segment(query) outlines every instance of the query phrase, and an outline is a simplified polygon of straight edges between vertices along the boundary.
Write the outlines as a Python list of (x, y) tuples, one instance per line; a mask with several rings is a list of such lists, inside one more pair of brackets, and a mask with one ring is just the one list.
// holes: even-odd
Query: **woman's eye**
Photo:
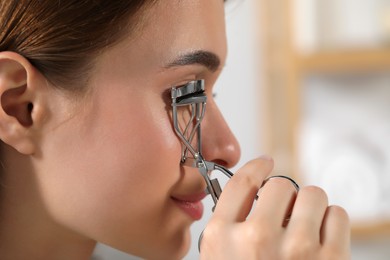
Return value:
[(192, 82), (194, 81), (187, 81), (189, 82), (185, 82), (175, 86), (172, 87), (176, 88), (180, 88), (185, 86), (191, 83)]

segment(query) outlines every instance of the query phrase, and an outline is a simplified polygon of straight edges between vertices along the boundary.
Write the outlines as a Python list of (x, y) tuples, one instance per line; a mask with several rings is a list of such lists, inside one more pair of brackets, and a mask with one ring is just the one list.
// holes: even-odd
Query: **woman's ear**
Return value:
[(35, 149), (34, 131), (35, 117), (34, 113), (40, 99), (40, 90), (39, 85), (46, 84), (39, 75), (40, 73), (22, 56), (13, 52), (0, 52), (0, 139), (23, 154), (33, 154)]

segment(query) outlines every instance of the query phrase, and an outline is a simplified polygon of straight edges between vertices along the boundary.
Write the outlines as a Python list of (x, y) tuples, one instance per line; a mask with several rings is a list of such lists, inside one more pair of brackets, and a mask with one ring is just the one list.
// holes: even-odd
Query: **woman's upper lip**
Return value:
[(173, 199), (181, 201), (191, 202), (195, 202), (203, 200), (207, 194), (204, 191), (202, 192), (190, 194), (186, 194), (176, 195), (172, 196)]

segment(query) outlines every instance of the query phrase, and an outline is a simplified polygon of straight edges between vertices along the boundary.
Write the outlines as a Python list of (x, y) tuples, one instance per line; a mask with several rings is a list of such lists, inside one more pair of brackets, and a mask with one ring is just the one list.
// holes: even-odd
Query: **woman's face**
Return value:
[(181, 144), (172, 127), (171, 112), (170, 88), (197, 79), (205, 79), (205, 86), (208, 97), (207, 110), (203, 125), (203, 154), (206, 159), (215, 161), (228, 167), (233, 166), (239, 159), (239, 147), (212, 98), (212, 88), (225, 61), (226, 47), (224, 16), (224, 5), (222, 0), (162, 0), (147, 11), (140, 32), (102, 53), (97, 59), (97, 63), (87, 87), (91, 90), (85, 99), (76, 101), (63, 97), (60, 109), (52, 115), (51, 127), (44, 134), (41, 150), (42, 156), (34, 166), (38, 169), (37, 177), (47, 208), (55, 221), (83, 235), (110, 245), (124, 251), (150, 258), (180, 258), (187, 252), (190, 240), (189, 227), (202, 214), (201, 200), (206, 186), (197, 169), (180, 166)]

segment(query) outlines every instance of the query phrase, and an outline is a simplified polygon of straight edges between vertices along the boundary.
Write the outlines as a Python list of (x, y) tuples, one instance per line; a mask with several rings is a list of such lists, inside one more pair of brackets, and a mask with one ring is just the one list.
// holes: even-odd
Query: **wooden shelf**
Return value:
[(296, 64), (298, 69), (302, 70), (302, 72), (311, 72), (332, 73), (362, 71), (390, 71), (390, 48), (384, 48), (382, 49), (350, 50), (330, 51), (322, 51), (306, 55), (295, 55)]
[[(303, 54), (296, 49), (294, 41), (295, 37), (294, 16), (293, 10), (294, 1), (282, 0), (266, 0), (261, 2), (263, 25), (261, 32), (263, 37), (263, 57), (265, 94), (266, 120), (263, 140), (266, 145), (266, 152), (270, 154), (275, 158), (276, 166), (275, 172), (280, 172), (292, 176), (300, 183), (304, 183), (299, 167), (299, 151), (298, 132), (303, 121), (302, 106), (305, 97), (302, 93), (306, 77), (316, 73), (331, 76), (341, 74), (350, 75), (385, 73), (390, 74), (390, 46), (384, 47), (360, 49), (354, 48), (332, 50), (328, 49)], [(350, 216), (352, 220), (351, 232), (353, 238), (367, 238), (379, 236), (390, 237), (390, 217), (383, 220), (369, 220), (361, 222), (354, 221), (354, 216)]]
[(390, 234), (390, 221), (373, 221), (369, 223), (354, 223), (353, 222), (351, 231), (353, 239), (354, 238), (368, 238), (376, 236), (389, 236)]

